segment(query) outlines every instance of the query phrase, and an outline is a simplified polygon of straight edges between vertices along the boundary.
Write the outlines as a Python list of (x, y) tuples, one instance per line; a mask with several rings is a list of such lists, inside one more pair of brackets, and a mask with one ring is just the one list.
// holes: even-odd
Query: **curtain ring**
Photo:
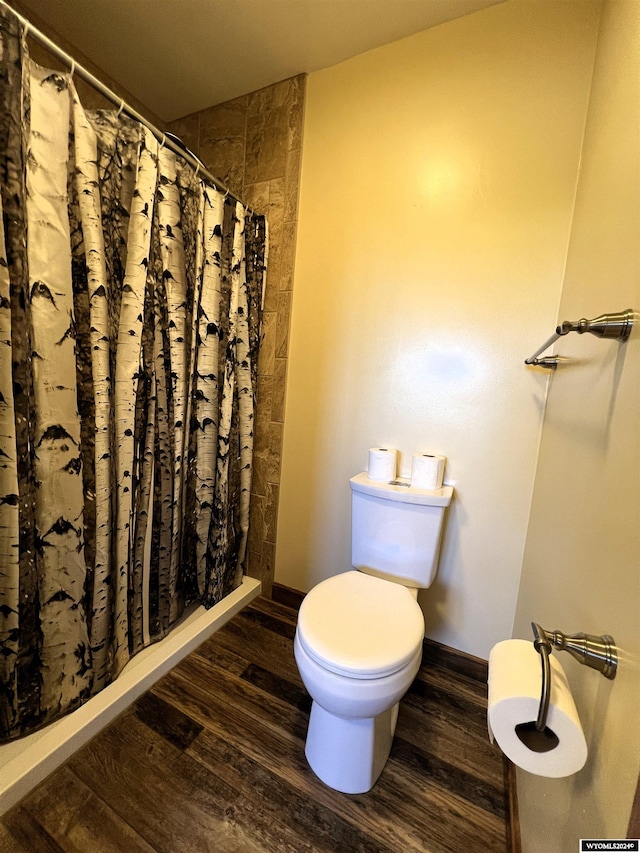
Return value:
[(166, 144), (166, 135), (163, 131), (162, 136), (160, 142), (160, 150), (164, 149), (164, 148)]
[(125, 106), (125, 102), (123, 98), (122, 100), (121, 98), (120, 103), (118, 110), (116, 114), (116, 118), (120, 117), (123, 111)]
[(75, 59), (71, 58), (71, 62), (69, 74), (70, 76), (70, 80), (74, 80), (73, 79), (76, 67), (76, 63)]

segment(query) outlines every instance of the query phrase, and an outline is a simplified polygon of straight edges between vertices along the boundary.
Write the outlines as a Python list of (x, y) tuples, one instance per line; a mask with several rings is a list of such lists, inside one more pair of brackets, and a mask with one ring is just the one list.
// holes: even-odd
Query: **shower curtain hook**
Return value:
[(69, 74), (70, 76), (70, 80), (74, 80), (73, 79), (76, 67), (76, 63), (75, 59), (71, 58), (71, 62)]
[(121, 97), (120, 102), (120, 104), (115, 118), (119, 118), (123, 112), (125, 105), (125, 101)]
[(30, 23), (27, 21), (23, 21), (23, 29), (21, 39), (21, 46), (24, 53), (27, 49), (27, 39), (29, 34), (30, 28)]
[(164, 148), (166, 144), (166, 135), (163, 131), (162, 136), (160, 142), (160, 150), (164, 149)]
[(194, 179), (195, 181), (198, 177), (201, 165), (199, 161), (197, 161), (196, 164)]

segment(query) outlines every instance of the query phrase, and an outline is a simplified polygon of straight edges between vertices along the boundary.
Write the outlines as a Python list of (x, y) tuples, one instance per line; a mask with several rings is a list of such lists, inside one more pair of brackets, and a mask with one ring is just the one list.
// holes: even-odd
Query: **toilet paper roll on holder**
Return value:
[(616, 676), (618, 659), (614, 639), (609, 635), (593, 635), (582, 633), (567, 635), (558, 630), (548, 631), (532, 621), (531, 625), (534, 636), (534, 646), (541, 656), (542, 668), (542, 687), (537, 720), (516, 725), (516, 734), (527, 747), (537, 752), (546, 752), (556, 747), (559, 741), (554, 732), (546, 726), (551, 690), (551, 670), (549, 656), (553, 648), (569, 652), (578, 662), (596, 670), (612, 681)]

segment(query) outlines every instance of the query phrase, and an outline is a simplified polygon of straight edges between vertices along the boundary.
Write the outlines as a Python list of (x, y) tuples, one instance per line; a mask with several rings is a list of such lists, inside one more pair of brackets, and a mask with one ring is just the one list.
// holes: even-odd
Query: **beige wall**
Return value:
[[(580, 773), (567, 779), (547, 780), (520, 772), (518, 782), (525, 853), (547, 850), (575, 853), (579, 837), (624, 837), (640, 765), (640, 397), (640, 322), (627, 344), (568, 335), (556, 348), (570, 359), (554, 375), (548, 399), (515, 622), (515, 636), (528, 637), (530, 620), (568, 632), (611, 633), (621, 650), (620, 670), (614, 683), (582, 667), (565, 654), (558, 654), (571, 683), (589, 747), (588, 763)], [(573, 225), (558, 319), (574, 319), (640, 306), (640, 6), (636, 0), (608, 0), (604, 5)]]
[(298, 76), (173, 122), (170, 127), (230, 189), (258, 211), (267, 215), (269, 226), (269, 259), (264, 306), (262, 342), (259, 360), (258, 401), (254, 447), (254, 470), (252, 484), (248, 574), (261, 580), (263, 592), (270, 596), (273, 579), (278, 507), (291, 298), (292, 294), (301, 150), (305, 77)]
[[(31, 9), (26, 7), (18, 0), (11, 0), (9, 5), (47, 36), (59, 47), (73, 57), (76, 61), (97, 78), (159, 129), (164, 129), (165, 123), (144, 104), (139, 101), (126, 89), (97, 66), (82, 52), (81, 48), (69, 42), (64, 35), (51, 27)], [(79, 97), (85, 109), (96, 109), (113, 108), (113, 104), (87, 83), (76, 73), (74, 81)], [(45, 67), (66, 71), (70, 69), (46, 49), (36, 38), (28, 36), (28, 45), (30, 56), (37, 63)]]
[(303, 590), (350, 566), (350, 476), (366, 467), (368, 447), (387, 443), (401, 449), (403, 473), (408, 473), (413, 451), (443, 452), (448, 458), (447, 481), (455, 486), (437, 580), (421, 597), (429, 637), (486, 658), (494, 642), (511, 636), (548, 378), (542, 371), (524, 368), (523, 361), (550, 333), (555, 323), (568, 241), (597, 32), (599, 3), (511, 0), (503, 4), (397, 42), (309, 76), (306, 95), (302, 176), (275, 581)]

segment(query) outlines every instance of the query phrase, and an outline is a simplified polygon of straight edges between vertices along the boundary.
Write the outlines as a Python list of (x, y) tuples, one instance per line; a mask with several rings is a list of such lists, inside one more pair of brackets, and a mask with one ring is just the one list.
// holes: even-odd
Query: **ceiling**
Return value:
[(32, 11), (36, 22), (60, 35), (164, 121), (173, 120), (300, 73), (315, 71), (338, 63), (350, 57), (492, 5), (503, 0), (20, 0), (20, 8), (27, 17)]

